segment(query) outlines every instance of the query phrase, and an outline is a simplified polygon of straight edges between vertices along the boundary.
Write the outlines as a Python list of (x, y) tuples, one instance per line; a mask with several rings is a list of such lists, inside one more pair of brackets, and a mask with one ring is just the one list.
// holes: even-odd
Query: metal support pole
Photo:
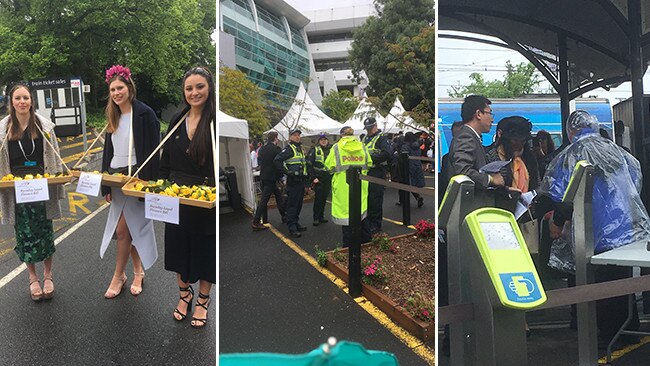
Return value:
[(558, 93), (560, 97), (562, 131), (562, 139), (563, 143), (569, 143), (568, 136), (566, 132), (566, 124), (570, 113), (569, 100), (569, 69), (566, 35), (560, 33), (558, 36), (559, 72), (559, 88)]
[[(643, 77), (646, 67), (643, 62), (641, 42), (642, 25), (641, 14), (641, 5), (639, 0), (628, 0), (628, 7), (629, 21), (631, 29), (630, 48), (630, 65), (633, 106), (633, 148), (634, 154), (641, 164), (641, 171), (645, 172), (648, 164), (647, 133), (648, 129), (645, 128), (645, 110), (643, 94)], [(650, 178), (648, 174), (644, 174), (643, 181), (643, 187), (641, 195), (643, 201), (647, 208), (650, 203), (650, 198), (648, 186), (650, 183)]]
[[(573, 229), (575, 242), (576, 286), (590, 284), (595, 282), (594, 269), (590, 262), (594, 252), (594, 240), (592, 220), (592, 207), (594, 170), (593, 166), (588, 166), (582, 178), (578, 183), (578, 187), (573, 202)], [(593, 366), (598, 364), (597, 337), (596, 308), (596, 301), (577, 304), (578, 347), (579, 351), (579, 366)]]
[[(410, 199), (410, 194), (408, 191), (400, 190), (400, 203), (402, 208), (403, 220), (403, 225), (407, 226), (411, 224)], [(401, 166), (401, 178), (402, 183), (406, 184), (410, 184), (409, 169), (409, 154), (404, 152), (399, 154), (399, 163)]]
[(346, 171), (346, 180), (349, 186), (349, 226), (351, 230), (351, 236), (349, 246), (349, 261), (348, 265), (349, 275), (349, 295), (355, 298), (361, 296), (361, 204), (361, 182), (360, 177), (361, 171), (361, 167), (352, 167)]

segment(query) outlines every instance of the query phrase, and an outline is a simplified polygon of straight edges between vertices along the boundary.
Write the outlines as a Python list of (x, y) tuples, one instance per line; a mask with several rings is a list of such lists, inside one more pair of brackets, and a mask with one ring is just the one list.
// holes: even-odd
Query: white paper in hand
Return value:
[(518, 220), (528, 209), (528, 208), (537, 194), (534, 190), (522, 194), (517, 202), (515, 210), (515, 218)]

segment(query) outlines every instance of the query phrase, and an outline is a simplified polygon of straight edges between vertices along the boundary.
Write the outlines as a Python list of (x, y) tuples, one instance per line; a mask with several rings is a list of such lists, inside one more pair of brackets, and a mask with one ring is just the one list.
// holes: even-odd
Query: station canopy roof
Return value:
[[(628, 19), (628, 0), (550, 0), (546, 1), (532, 0), (439, 0), (439, 30), (466, 32), (499, 38), (533, 62), (557, 89), (559, 62), (558, 40), (560, 35), (566, 36), (567, 56), (569, 63), (569, 90), (572, 98), (599, 87), (615, 87), (630, 79), (630, 40), (634, 30)], [(641, 0), (641, 42), (645, 66), (650, 59), (650, 1)], [(451, 35), (445, 38), (468, 38)]]

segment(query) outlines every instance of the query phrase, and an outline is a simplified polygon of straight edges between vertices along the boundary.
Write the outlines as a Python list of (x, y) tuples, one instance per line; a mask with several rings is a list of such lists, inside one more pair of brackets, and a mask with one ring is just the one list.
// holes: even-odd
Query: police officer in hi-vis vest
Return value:
[(325, 167), (324, 163), (332, 147), (329, 143), (327, 135), (323, 131), (319, 136), (318, 143), (309, 150), (307, 157), (307, 165), (311, 183), (315, 193), (313, 209), (313, 225), (317, 226), (321, 223), (326, 223), (329, 221), (324, 218), (326, 200), (331, 190), (331, 182), (332, 178), (331, 174)]
[[(360, 166), (364, 175), (367, 171), (368, 165), (372, 160), (364, 144), (353, 136), (354, 132), (352, 128), (346, 126), (341, 129), (341, 138), (332, 148), (330, 153), (325, 160), (325, 167), (330, 171), (334, 172), (332, 180), (332, 209), (331, 213), (332, 219), (335, 224), (342, 225), (343, 247), (349, 246), (351, 237), (351, 231), (349, 225), (349, 187), (346, 177), (346, 171), (353, 166)], [(361, 242), (370, 242), (371, 236), (367, 217), (368, 201), (368, 181), (361, 180), (361, 201), (362, 235)]]
[(302, 150), (301, 137), (301, 131), (297, 129), (290, 130), (289, 138), (290, 142), (274, 159), (274, 163), (279, 170), (280, 168), (287, 177), (286, 191), (287, 191), (286, 213), (287, 225), (291, 236), (296, 237), (301, 237), (300, 231), (306, 231), (307, 228), (299, 224), (299, 217), (303, 202), (305, 184), (307, 180), (307, 168), (305, 156)]
[[(386, 179), (389, 168), (389, 164), (391, 157), (390, 147), (387, 139), (379, 129), (375, 118), (369, 117), (364, 120), (364, 127), (367, 132), (364, 143), (372, 159), (368, 166), (369, 170), (367, 175), (377, 178)], [(384, 186), (373, 183), (369, 183), (368, 194), (368, 217), (371, 232), (373, 235), (381, 231), (383, 215), (383, 204)]]

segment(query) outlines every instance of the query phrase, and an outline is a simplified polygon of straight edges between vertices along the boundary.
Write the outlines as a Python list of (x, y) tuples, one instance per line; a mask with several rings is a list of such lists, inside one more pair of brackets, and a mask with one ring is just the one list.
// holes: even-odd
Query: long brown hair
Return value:
[[(8, 94), (10, 115), (8, 138), (13, 141), (22, 139), (24, 132), (27, 132), (33, 140), (39, 136), (39, 128), (42, 129), (42, 125), (36, 116), (35, 112), (32, 92), (27, 84), (21, 82), (13, 85)], [(20, 88), (25, 88), (29, 94), (31, 102), (29, 111), (30, 113), (28, 124), (25, 130), (22, 131), (14, 108), (13, 107), (13, 94)]]
[[(216, 104), (215, 85), (212, 74), (205, 67), (194, 67), (186, 72), (183, 78), (182, 85), (184, 89), (186, 79), (192, 75), (199, 75), (206, 79), (209, 89), (207, 99), (202, 111), (201, 116), (193, 137), (189, 146), (189, 156), (193, 159), (201, 166), (205, 165), (208, 152), (212, 150), (211, 142), (210, 125), (211, 120), (216, 122)], [(187, 107), (190, 105), (185, 98), (183, 98)]]
[(116, 131), (119, 125), (119, 120), (121, 113), (119, 106), (112, 100), (110, 93), (110, 86), (113, 81), (117, 80), (121, 81), (126, 84), (127, 88), (129, 92), (129, 97), (131, 104), (136, 96), (136, 88), (132, 78), (126, 79), (122, 75), (116, 74), (108, 81), (109, 93), (108, 98), (108, 102), (105, 109), (105, 113), (106, 119), (108, 123), (107, 132), (112, 133)]

